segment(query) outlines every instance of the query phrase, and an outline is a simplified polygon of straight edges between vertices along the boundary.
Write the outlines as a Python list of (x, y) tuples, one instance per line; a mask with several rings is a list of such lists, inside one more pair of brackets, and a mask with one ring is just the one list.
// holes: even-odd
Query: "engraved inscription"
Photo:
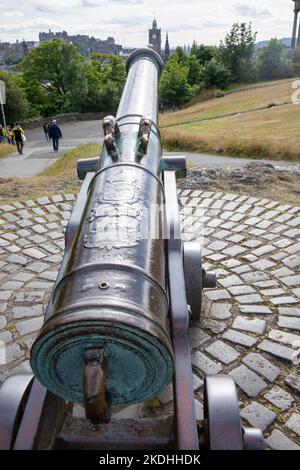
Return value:
[(87, 248), (94, 248), (108, 252), (115, 249), (128, 248), (136, 246), (143, 238), (143, 231), (148, 222), (148, 210), (144, 206), (140, 197), (140, 193), (137, 180), (133, 179), (125, 182), (121, 179), (121, 174), (125, 170), (121, 170), (118, 174), (106, 181), (103, 191), (97, 194), (95, 206), (91, 210), (88, 216), (89, 230), (84, 239), (84, 246)]
[(129, 183), (121, 181), (117, 181), (113, 180), (114, 181), (108, 181), (106, 182), (103, 195), (100, 196), (99, 203), (112, 202), (120, 204), (126, 202), (134, 202), (138, 200), (138, 192), (137, 188), (136, 181)]

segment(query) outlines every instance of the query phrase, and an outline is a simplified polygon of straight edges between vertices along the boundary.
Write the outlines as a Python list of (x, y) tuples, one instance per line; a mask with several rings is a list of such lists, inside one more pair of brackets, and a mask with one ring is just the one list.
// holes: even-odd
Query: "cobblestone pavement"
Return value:
[[(191, 327), (191, 342), (197, 417), (202, 418), (203, 375), (209, 373), (230, 373), (238, 386), (244, 424), (258, 427), (263, 430), (268, 447), (272, 449), (300, 449), (300, 375), (298, 365), (300, 361), (300, 208), (247, 196), (199, 191), (184, 190), (180, 192), (185, 239), (189, 240), (204, 234), (200, 219), (204, 221), (205, 246), (204, 251), (206, 268), (217, 273), (219, 281), (217, 289), (206, 291), (201, 323)], [(62, 256), (64, 244), (64, 231), (74, 203), (74, 195), (54, 195), (50, 200), (46, 197), (33, 201), (1, 206), (0, 233), (0, 339), (6, 346), (6, 364), (0, 356), (0, 382), (10, 374), (30, 370), (29, 359), (29, 349), (43, 321), (42, 314), (50, 294)], [(170, 385), (158, 398), (165, 408), (172, 400), (172, 390)]]

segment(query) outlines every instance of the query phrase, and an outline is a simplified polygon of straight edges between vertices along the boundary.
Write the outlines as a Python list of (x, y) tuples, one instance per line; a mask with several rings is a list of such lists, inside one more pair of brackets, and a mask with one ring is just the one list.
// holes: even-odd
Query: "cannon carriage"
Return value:
[[(12, 376), (5, 381), (0, 390), (0, 449), (166, 449), (195, 450), (200, 447), (212, 449), (263, 449), (263, 438), (260, 430), (243, 428), (240, 419), (238, 399), (233, 379), (222, 375), (206, 377), (204, 392), (204, 424), (202, 430), (197, 429), (189, 341), (189, 323), (200, 319), (202, 289), (216, 287), (215, 275), (206, 273), (202, 266), (200, 242), (182, 242), (180, 218), (175, 179), (185, 176), (186, 164), (184, 157), (163, 157), (157, 118), (158, 79), (163, 65), (159, 55), (148, 48), (134, 51), (127, 61), (127, 80), (116, 117), (109, 116), (103, 120), (104, 142), (101, 158), (78, 161), (78, 175), (83, 183), (66, 231), (64, 256), (45, 315), (45, 322), (31, 350), (31, 364), (34, 375)], [(174, 415), (155, 420), (127, 419), (115, 421), (115, 410), (156, 397), (173, 379)], [(74, 416), (74, 404), (79, 404), (85, 409), (85, 419)]]

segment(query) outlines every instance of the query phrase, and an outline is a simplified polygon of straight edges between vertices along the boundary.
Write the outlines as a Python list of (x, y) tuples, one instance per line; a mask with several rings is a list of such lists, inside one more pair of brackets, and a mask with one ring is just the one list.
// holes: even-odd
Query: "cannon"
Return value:
[[(160, 56), (151, 49), (135, 50), (127, 62), (127, 79), (116, 117), (109, 116), (103, 120), (104, 141), (101, 157), (79, 161), (77, 167), (79, 177), (83, 182), (66, 231), (64, 256), (45, 315), (45, 321), (31, 349), (31, 364), (34, 375), (18, 375), (7, 378), (0, 390), (0, 449), (165, 449), (196, 450), (200, 447), (212, 449), (263, 449), (263, 438), (260, 430), (243, 428), (240, 419), (238, 399), (233, 379), (222, 375), (206, 377), (204, 393), (204, 424), (201, 430), (197, 427), (195, 411), (189, 339), (189, 324), (200, 319), (202, 289), (216, 287), (216, 277), (203, 269), (200, 242), (183, 242), (181, 237), (180, 216), (176, 187), (176, 179), (186, 175), (185, 157), (163, 157), (157, 118), (158, 80), (163, 66)], [(125, 407), (157, 397), (173, 379), (174, 415), (166, 419), (148, 420), (134, 419), (114, 420), (115, 412)], [(78, 418), (73, 411), (79, 405), (86, 415)]]

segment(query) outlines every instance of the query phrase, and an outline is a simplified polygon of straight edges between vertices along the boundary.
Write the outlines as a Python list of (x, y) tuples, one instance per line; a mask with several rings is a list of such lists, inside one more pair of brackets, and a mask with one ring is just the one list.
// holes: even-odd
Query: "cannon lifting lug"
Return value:
[(147, 153), (147, 152), (149, 141), (152, 125), (152, 121), (150, 117), (148, 116), (143, 116), (141, 119), (140, 124), (138, 138), (139, 136), (139, 144), (137, 152), (137, 157), (138, 159), (142, 159)]
[(107, 116), (103, 121), (104, 143), (105, 146), (108, 154), (112, 159), (114, 161), (118, 160), (119, 156), (119, 154), (117, 146), (115, 140), (119, 136), (120, 132), (119, 127), (114, 116)]
[(89, 349), (85, 350), (84, 359), (86, 363), (83, 374), (83, 385), (84, 401), (86, 416), (94, 425), (109, 422), (111, 417), (111, 395), (106, 389), (106, 385), (108, 365), (108, 356), (107, 351), (102, 347)]

